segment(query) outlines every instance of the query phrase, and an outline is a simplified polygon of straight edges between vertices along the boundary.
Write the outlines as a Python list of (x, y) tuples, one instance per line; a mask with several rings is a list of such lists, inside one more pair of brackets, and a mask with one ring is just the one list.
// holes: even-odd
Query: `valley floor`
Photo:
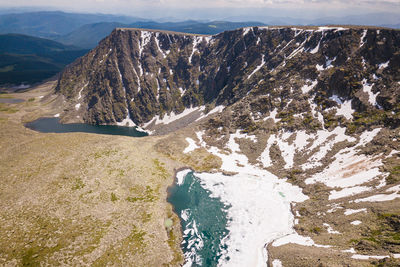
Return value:
[[(166, 201), (167, 188), (173, 181), (174, 168), (180, 167), (180, 165), (155, 151), (154, 146), (161, 137), (136, 138), (78, 133), (54, 134), (37, 133), (24, 127), (23, 122), (45, 115), (54, 115), (59, 107), (59, 100), (50, 93), (55, 83), (48, 83), (18, 96), (26, 101), (18, 104), (1, 104), (0, 121), (0, 162), (0, 266), (35, 266), (39, 264), (79, 266), (85, 265), (102, 266), (107, 264), (125, 266), (175, 266), (182, 262), (182, 254), (179, 247), (180, 239), (180, 229), (178, 217), (173, 214), (171, 207)], [(168, 219), (174, 221), (172, 227), (165, 223)]]

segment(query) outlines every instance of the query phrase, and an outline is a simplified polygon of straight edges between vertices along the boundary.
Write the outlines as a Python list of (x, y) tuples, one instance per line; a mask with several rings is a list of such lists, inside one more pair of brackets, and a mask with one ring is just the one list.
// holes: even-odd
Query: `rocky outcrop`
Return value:
[(399, 126), (400, 62), (400, 31), (388, 29), (327, 27), (285, 28), (252, 27), (229, 31), (213, 36), (207, 36), (133, 29), (116, 29), (93, 50), (66, 68), (60, 77), (56, 91), (67, 97), (71, 108), (67, 109), (63, 116), (69, 119), (78, 114), (85, 122), (96, 124), (112, 124), (127, 122), (142, 125), (172, 112), (178, 114), (191, 107), (206, 106), (206, 111), (218, 105), (226, 106), (235, 104), (236, 110), (232, 116), (240, 116), (240, 120), (225, 122), (236, 124), (237, 128), (251, 130), (257, 122), (269, 116), (275, 111), (281, 127), (296, 129), (303, 127), (328, 127), (343, 123), (355, 122), (357, 118), (372, 117), (379, 122)]

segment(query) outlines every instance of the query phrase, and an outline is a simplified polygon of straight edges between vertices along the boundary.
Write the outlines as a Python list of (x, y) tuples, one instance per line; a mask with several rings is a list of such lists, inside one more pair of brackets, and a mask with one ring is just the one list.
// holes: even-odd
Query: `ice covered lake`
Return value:
[(294, 223), (294, 218), (290, 208), (290, 203), (294, 201), (302, 201), (306, 198), (298, 188), (272, 176), (256, 175), (250, 173), (228, 176), (221, 173), (194, 173), (189, 170), (178, 172), (175, 184), (170, 188), (168, 200), (173, 206), (181, 221), (183, 236), (182, 248), (185, 256), (185, 266), (267, 266), (267, 256), (266, 245), (274, 240), (294, 233), (293, 227)]

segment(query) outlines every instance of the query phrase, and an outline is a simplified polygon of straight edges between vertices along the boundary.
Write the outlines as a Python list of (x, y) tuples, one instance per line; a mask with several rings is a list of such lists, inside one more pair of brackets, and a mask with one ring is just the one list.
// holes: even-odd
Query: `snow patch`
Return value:
[(322, 224), (327, 228), (327, 232), (331, 234), (339, 234), (341, 233), (335, 230), (333, 230), (333, 229), (329, 224), (325, 223)]
[(283, 266), (281, 261), (278, 259), (274, 259), (272, 262), (272, 267), (282, 267)]
[(200, 147), (198, 146), (197, 146), (195, 141), (192, 139), (187, 137), (185, 140), (187, 141), (189, 145), (184, 149), (183, 153), (185, 153), (185, 154), (195, 150), (196, 149)]
[(325, 26), (323, 27), (319, 27), (317, 31), (316, 32), (332, 30), (335, 30), (335, 32), (340, 31), (348, 30), (348, 28), (338, 27), (329, 27)]
[(354, 220), (356, 221), (353, 221), (349, 224), (356, 225), (360, 225), (362, 222), (358, 220)]
[(367, 210), (366, 208), (362, 208), (360, 209), (346, 209), (344, 213), (345, 216), (346, 214), (346, 216), (361, 212), (365, 212), (366, 214)]
[(242, 37), (243, 36), (247, 35), (247, 33), (253, 28), (249, 27), (247, 27), (242, 29), (243, 31)]
[(356, 111), (352, 109), (351, 104), (351, 100), (347, 100), (347, 101), (340, 105), (340, 108), (337, 108), (336, 111), (336, 115), (340, 116), (340, 115), (344, 116), (347, 120), (349, 120), (353, 119), (353, 115), (352, 114)]
[(347, 253), (354, 253), (352, 254), (356, 253), (356, 252), (354, 248), (349, 248), (351, 249), (343, 250), (342, 251), (342, 252)]
[(122, 126), (133, 127), (137, 125), (132, 121), (130, 117), (129, 111), (130, 110), (126, 109), (127, 115), (127, 117), (123, 120), (121, 122), (117, 122), (115, 123), (119, 126)]
[[(382, 164), (382, 160), (379, 156), (373, 157), (369, 157), (363, 154), (358, 155), (358, 148), (370, 142), (379, 131), (379, 128), (368, 132), (364, 132), (361, 136), (358, 145), (353, 147), (348, 147), (341, 150), (335, 155), (335, 160), (326, 168), (321, 172), (305, 180), (305, 184), (312, 184), (318, 182), (323, 183), (329, 187), (337, 187), (342, 188), (351, 187), (365, 183), (366, 183), (374, 179), (378, 176), (382, 174), (379, 169)], [(347, 141), (351, 142), (355, 140), (353, 137), (346, 137)], [(364, 188), (357, 188), (353, 190), (354, 194), (357, 190), (366, 189)], [(348, 194), (352, 191), (350, 188), (347, 192)]]
[(396, 191), (395, 193), (389, 194), (379, 194), (364, 198), (360, 199), (354, 200), (355, 203), (366, 202), (380, 202), (389, 201), (393, 200), (397, 198), (400, 198), (400, 196)]
[(316, 68), (318, 71), (322, 71), (326, 69), (322, 66), (324, 65), (320, 65), (318, 64), (317, 63)]
[(202, 107), (195, 107), (187, 108), (182, 112), (178, 114), (174, 114), (176, 113), (173, 111), (168, 115), (164, 115), (163, 120), (162, 118), (161, 120), (159, 115), (156, 116), (156, 120), (155, 124), (168, 124), (172, 122), (180, 119), (188, 115), (193, 112), (198, 111), (202, 111), (204, 110), (204, 106), (200, 106)]
[(353, 187), (345, 188), (339, 191), (334, 190), (330, 192), (329, 199), (330, 200), (335, 200), (337, 199), (355, 195), (367, 191), (371, 190), (372, 188), (365, 186), (357, 186)]
[(265, 55), (262, 55), (262, 60), (261, 64), (257, 66), (253, 72), (246, 78), (249, 79), (252, 77), (253, 73), (254, 74), (260, 70), (262, 68), (266, 62), (265, 61)]
[[(318, 81), (316, 80), (312, 81), (308, 80), (306, 80), (306, 82), (302, 87), (301, 89), (303, 94), (305, 94), (309, 92), (311, 90), (317, 85)], [(309, 86), (310, 81), (311, 83)]]
[(389, 63), (390, 60), (384, 63), (379, 64), (378, 67), (380, 69), (384, 69), (388, 67)]
[(379, 94), (381, 92), (378, 92), (374, 94), (372, 91), (372, 86), (374, 85), (368, 84), (366, 79), (363, 79), (362, 83), (363, 87), (363, 91), (367, 93), (369, 97), (369, 99), (368, 100), (371, 105), (375, 106), (377, 105), (376, 98)]
[(189, 63), (192, 63), (192, 58), (195, 52), (199, 50), (196, 48), (199, 43), (201, 42), (202, 38), (200, 37), (195, 36), (192, 42), (193, 43), (192, 52), (190, 56), (189, 57)]
[(314, 54), (318, 52), (319, 50), (320, 44), (324, 36), (323, 34), (322, 36), (318, 43), (316, 47), (309, 52), (312, 54)]
[(263, 121), (265, 121), (269, 119), (273, 119), (273, 120), (275, 123), (281, 120), (279, 119), (277, 119), (276, 116), (278, 112), (277, 108), (274, 109), (274, 110), (270, 112), (269, 116), (265, 117), (264, 117)]
[(321, 161), (334, 146), (337, 143), (345, 141), (352, 142), (356, 140), (356, 139), (345, 134), (346, 128), (342, 127), (336, 127), (333, 131), (322, 130), (318, 130), (313, 143), (311, 147), (308, 148), (308, 151), (312, 151), (319, 147), (319, 150), (310, 157), (306, 163), (302, 165), (302, 169), (305, 170), (313, 168), (322, 165)]
[(366, 38), (367, 32), (369, 30), (364, 30), (362, 34), (360, 39), (360, 43), (359, 47), (361, 48), (366, 42), (365, 40), (364, 42), (365, 36)]
[(159, 42), (159, 38), (158, 40), (159, 34), (157, 31), (155, 38), (155, 41), (158, 49), (162, 55), (164, 59), (165, 57), (166, 59), (166, 55), (165, 54), (160, 47)]
[(86, 88), (89, 83), (86, 83), (80, 90), (78, 93), (78, 100), (81, 99), (82, 95), (81, 94), (84, 89), (85, 88)]
[(351, 258), (356, 259), (362, 260), (377, 259), (382, 259), (390, 257), (388, 256), (379, 256), (373, 255), (375, 256), (367, 255), (355, 254), (354, 256), (353, 254)]
[(180, 185), (182, 185), (184, 181), (185, 176), (190, 172), (192, 171), (190, 169), (187, 169), (177, 172), (176, 176), (177, 180), (177, 184)]
[(276, 240), (272, 243), (272, 246), (276, 247), (292, 243), (292, 244), (296, 244), (304, 246), (311, 246), (328, 248), (331, 246), (325, 245), (319, 245), (315, 244), (313, 240), (309, 237), (300, 236), (300, 235), (296, 233), (292, 233)]

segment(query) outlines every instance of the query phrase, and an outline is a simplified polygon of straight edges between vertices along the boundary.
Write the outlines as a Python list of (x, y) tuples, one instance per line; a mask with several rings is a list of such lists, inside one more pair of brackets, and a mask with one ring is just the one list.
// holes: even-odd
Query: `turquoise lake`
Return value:
[(169, 189), (168, 202), (172, 204), (176, 213), (178, 214), (181, 220), (181, 225), (183, 233), (183, 239), (182, 248), (187, 262), (184, 266), (217, 266), (218, 262), (223, 256), (226, 249), (223, 244), (223, 239), (227, 237), (229, 233), (227, 227), (229, 220), (227, 217), (227, 211), (228, 207), (218, 198), (211, 197), (211, 192), (203, 188), (200, 181), (193, 172), (189, 172), (185, 176), (181, 184), (175, 183)]

